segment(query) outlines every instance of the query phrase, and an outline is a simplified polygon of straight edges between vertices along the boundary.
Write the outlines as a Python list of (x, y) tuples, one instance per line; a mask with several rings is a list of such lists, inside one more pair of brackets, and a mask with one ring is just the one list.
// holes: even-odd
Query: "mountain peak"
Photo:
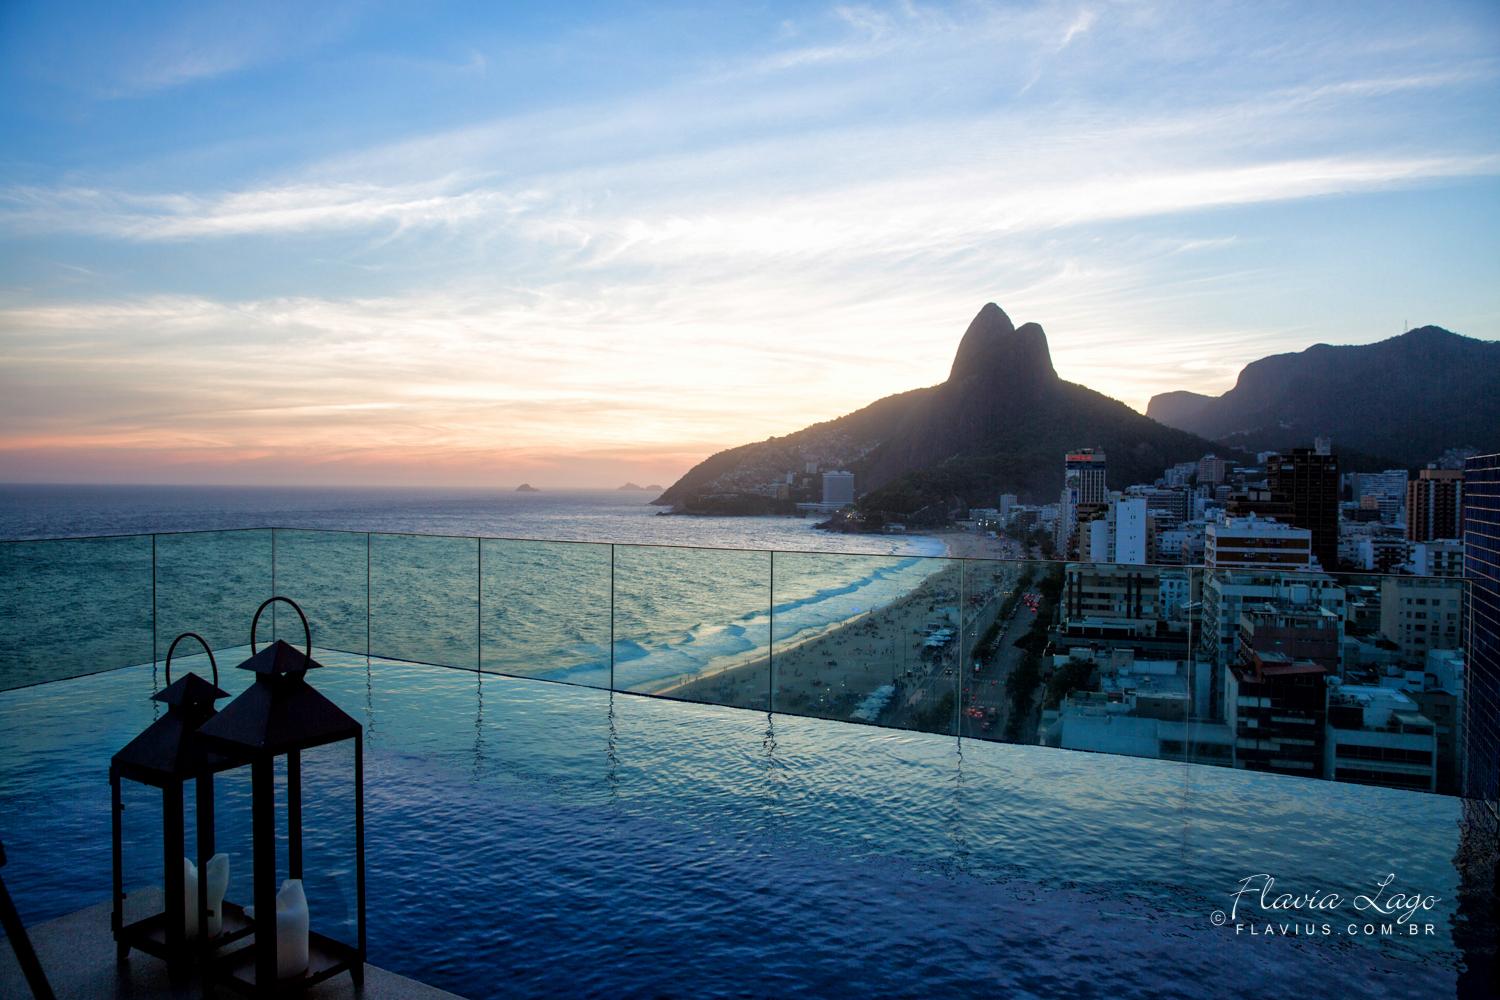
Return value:
[(1215, 447), (1208, 441), (1165, 427), (1086, 387), (1062, 381), (1053, 370), (1045, 332), (1035, 322), (1016, 326), (997, 305), (989, 302), (974, 316), (960, 342), (949, 381), (892, 395), (853, 412), (787, 435), (722, 451), (702, 461), (659, 497), (656, 503), (695, 513), (759, 514), (792, 510), (799, 497), (790, 490), (777, 500), (783, 484), (812, 497), (819, 484), (804, 482), (800, 471), (810, 463), (852, 471), (865, 510), (941, 518), (954, 496), (985, 503), (1004, 490), (1035, 498), (1055, 498), (1062, 486), (1061, 456), (1084, 441), (1100, 445), (1111, 454), (1111, 479), (1124, 483), (1152, 481), (1163, 467), (1200, 456)]
[(1004, 311), (994, 303), (985, 304), (970, 323), (959, 345), (949, 377), (950, 383), (972, 375), (990, 373), (1002, 368), (1010, 371), (1013, 377), (1029, 375), (1055, 378), (1045, 334), (1040, 325), (1029, 322), (1017, 329)]
[(1403, 338), (1420, 341), (1453, 341), (1469, 339), (1443, 327), (1434, 325), (1426, 325), (1413, 328), (1400, 335), (1396, 339)]
[(1435, 325), (1426, 325), (1368, 344), (1317, 344), (1302, 351), (1268, 356), (1245, 365), (1232, 388), (1218, 397), (1183, 392), (1161, 394), (1152, 398), (1146, 413), (1165, 424), (1252, 451), (1279, 449), (1305, 443), (1316, 436), (1328, 436), (1369, 468), (1421, 465), (1457, 444), (1491, 447), (1500, 419), (1500, 343), (1471, 338)]

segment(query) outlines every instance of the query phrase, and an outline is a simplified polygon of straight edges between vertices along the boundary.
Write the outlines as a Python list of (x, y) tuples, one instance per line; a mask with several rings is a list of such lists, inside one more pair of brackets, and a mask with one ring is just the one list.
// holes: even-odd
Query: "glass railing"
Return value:
[[(253, 609), (272, 593), (290, 597), (306, 609), (317, 648), (695, 702), (989, 740), (1175, 760), (1446, 793), (1462, 790), (1463, 580), (1447, 578), (725, 549), (330, 531), (280, 528), (0, 543), (0, 691), (159, 660), (176, 633), (196, 630), (218, 649), (245, 646)], [(261, 634), (302, 642), (301, 623), (274, 604)]]

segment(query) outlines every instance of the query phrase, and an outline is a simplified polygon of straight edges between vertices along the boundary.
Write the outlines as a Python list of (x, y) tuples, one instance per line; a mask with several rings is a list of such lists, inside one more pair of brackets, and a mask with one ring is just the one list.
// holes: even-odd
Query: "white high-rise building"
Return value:
[(1310, 530), (1283, 524), (1272, 518), (1261, 518), (1252, 514), (1245, 517), (1225, 517), (1207, 524), (1205, 530), (1205, 566), (1210, 568), (1233, 569), (1274, 569), (1303, 571), (1314, 568)]
[(854, 502), (854, 476), (851, 472), (839, 470), (823, 473), (823, 505), (846, 505)]
[(1146, 500), (1141, 497), (1122, 497), (1117, 493), (1111, 495), (1104, 515), (1079, 526), (1079, 558), (1090, 562), (1141, 565), (1147, 564), (1148, 509)]
[(1111, 506), (1110, 518), (1113, 541), (1113, 562), (1139, 565), (1147, 562), (1147, 545), (1148, 525), (1147, 502), (1145, 498), (1127, 497), (1117, 501)]

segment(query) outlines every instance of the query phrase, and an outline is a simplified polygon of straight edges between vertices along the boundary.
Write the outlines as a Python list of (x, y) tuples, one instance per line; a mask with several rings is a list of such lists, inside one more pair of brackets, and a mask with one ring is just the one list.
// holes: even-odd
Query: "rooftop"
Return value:
[[(241, 662), (249, 616), (269, 592), (297, 598), (308, 611), (317, 660), (306, 681), (361, 725), (364, 736), (371, 963), (461, 996), (964, 994), (980, 982), (1014, 996), (1106, 986), (1115, 997), (1166, 996), (1190, 982), (1195, 996), (1271, 992), (1291, 977), (1325, 984), (1336, 995), (1456, 994), (1470, 970), (1491, 968), (1481, 869), (1452, 859), (1474, 851), (1464, 800), (1394, 788), (1306, 780), (1221, 765), (1234, 753), (1220, 722), (1082, 720), (1101, 729), (1098, 744), (1158, 760), (1026, 746), (1036, 740), (1036, 716), (1070, 665), (1039, 676), (1028, 714), (1007, 738), (1010, 696), (1054, 610), (1063, 564), (281, 530), (0, 545), (0, 580), (12, 611), (0, 619), (0, 646), (13, 650), (0, 691), (0, 814), (11, 863), (1, 872), (62, 983), (71, 968), (101, 968), (50, 953), (110, 892), (108, 785), (103, 764), (163, 708), (153, 697), (165, 679), (152, 651), (193, 626), (217, 651), (220, 687), (233, 697), (255, 681)], [(1272, 950), (1213, 924), (1240, 878), (1274, 870), (1279, 884), (1354, 893), (1390, 872), (1389, 843), (1401, 843), (1399, 880), (1442, 899), (1432, 934), (1279, 941)], [(309, 908), (318, 927), (348, 935), (353, 895), (343, 759), (333, 747), (304, 755)], [(215, 790), (222, 848), (239, 898), (253, 868), (247, 786), (230, 772)], [(1126, 688), (1182, 698), (1208, 669), (1184, 632), (1178, 657), (1101, 679), (1101, 698)], [(160, 886), (159, 797), (127, 800), (129, 899)], [(295, 616), (265, 617), (266, 636), (303, 640)], [(927, 623), (948, 620), (952, 641), (928, 647)], [(172, 664), (211, 677), (205, 653)]]

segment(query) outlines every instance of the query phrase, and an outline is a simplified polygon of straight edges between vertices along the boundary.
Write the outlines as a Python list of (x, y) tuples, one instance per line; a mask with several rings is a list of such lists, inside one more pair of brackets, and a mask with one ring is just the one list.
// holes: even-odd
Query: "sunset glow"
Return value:
[(1198, 4), (1052, 4), (766, 8), (739, 14), (656, 7), (553, 14), (544, 5), (477, 22), (473, 12), (437, 7), (404, 14), (382, 8), (214, 5), (65, 19), (50, 5), (9, 5), (0, 20), (0, 393), (0, 478), (12, 481), (538, 484), (568, 486), (669, 482), (709, 453), (832, 418), (890, 393), (942, 381), (963, 328), (986, 300), (1046, 327), (1058, 373), (1142, 408), (1155, 391), (1224, 391), (1247, 361), (1319, 342), (1367, 343), (1428, 322), (1486, 340), (1500, 337), (1500, 151), (1496, 9), (1492, 4), (1396, 5), (1378, 16), (1248, 8), (1200, 22)]

